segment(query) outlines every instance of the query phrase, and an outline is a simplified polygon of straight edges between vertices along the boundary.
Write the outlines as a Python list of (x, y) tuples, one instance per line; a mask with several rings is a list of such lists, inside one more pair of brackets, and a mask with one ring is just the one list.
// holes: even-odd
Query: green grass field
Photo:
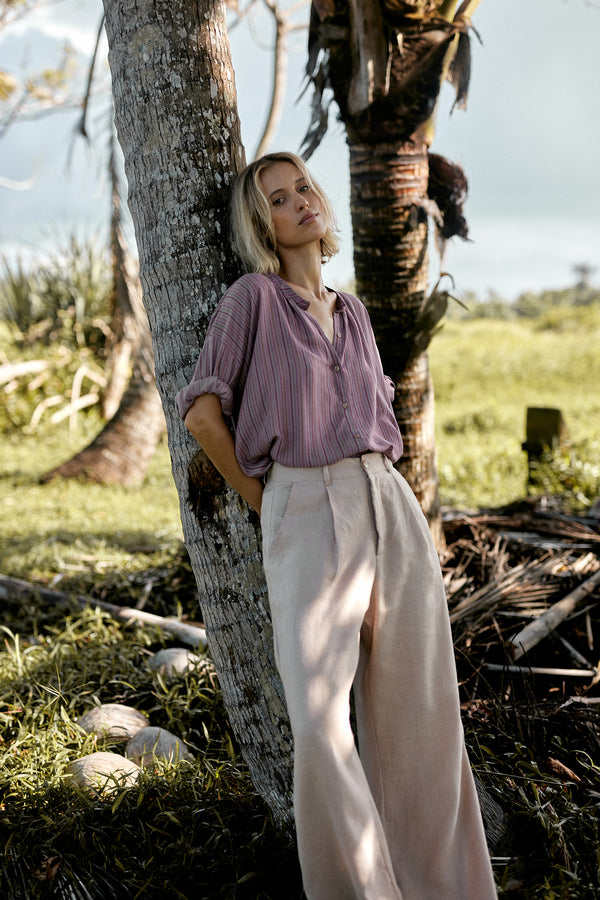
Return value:
[[(146, 665), (149, 652), (162, 646), (166, 639), (152, 630), (127, 627), (97, 610), (66, 610), (33, 601), (25, 605), (4, 603), (0, 655), (0, 896), (123, 897), (274, 900), (285, 882), (290, 900), (302, 896), (294, 847), (274, 826), (265, 806), (254, 793), (242, 761), (236, 756), (209, 658), (200, 670), (168, 683)], [(534, 320), (450, 320), (432, 344), (430, 356), (436, 391), (437, 442), (442, 502), (457, 507), (497, 506), (524, 496), (526, 490), (525, 413), (527, 406), (560, 406), (575, 444), (570, 459), (554, 461), (572, 497), (584, 506), (597, 498), (600, 487), (600, 440), (597, 432), (600, 408), (600, 307), (558, 309)], [(174, 614), (196, 599), (183, 548), (179, 513), (166, 442), (159, 446), (143, 486), (133, 489), (57, 480), (42, 486), (38, 477), (86, 444), (101, 424), (93, 412), (79, 416), (79, 432), (70, 439), (66, 425), (44, 427), (32, 435), (23, 426), (40, 397), (10, 394), (11, 415), (20, 421), (0, 435), (0, 572), (82, 593), (98, 592), (111, 602), (135, 605), (150, 584), (160, 614)], [(499, 868), (499, 896), (544, 900), (597, 896), (596, 853), (598, 843), (596, 765), (591, 757), (580, 758), (589, 792), (541, 776), (534, 750), (528, 748), (519, 729), (507, 726), (500, 742), (487, 736), (484, 724), (471, 723), (467, 731), (473, 760), (502, 798), (506, 793), (524, 832), (544, 832), (540, 850), (526, 872), (514, 867)], [(127, 702), (146, 712), (154, 722), (180, 734), (196, 755), (194, 763), (166, 764), (155, 774), (145, 773), (137, 787), (103, 799), (72, 790), (63, 778), (66, 763), (91, 749), (90, 738), (75, 724), (80, 714), (96, 702)], [(36, 874), (50, 868), (59, 860), (56, 891)], [(514, 874), (527, 883), (514, 894)], [(92, 893), (74, 893), (75, 885), (85, 883)], [(31, 893), (9, 893), (26, 883)], [(6, 358), (17, 359), (15, 347), (6, 349)], [(43, 351), (29, 346), (30, 359)]]
[(600, 310), (596, 308), (554, 310), (541, 319), (508, 321), (485, 319), (447, 322), (431, 344), (430, 357), (436, 400), (436, 431), (441, 495), (444, 503), (460, 507), (499, 506), (523, 496), (526, 489), (527, 457), (520, 445), (525, 439), (526, 407), (546, 406), (561, 408), (580, 463), (585, 463), (586, 478), (598, 481), (600, 473)]
[[(600, 311), (599, 307), (556, 309), (541, 319), (448, 321), (431, 346), (430, 359), (436, 394), (436, 427), (441, 496), (444, 504), (464, 508), (499, 506), (525, 495), (528, 460), (520, 445), (525, 438), (525, 419), (527, 406), (549, 406), (561, 408), (575, 446), (579, 477), (590, 494), (600, 483)], [(64, 425), (33, 435), (13, 430), (0, 436), (0, 570), (23, 578), (89, 567), (144, 567), (160, 550), (177, 545), (181, 538), (178, 502), (172, 479), (166, 442), (161, 443), (144, 484), (135, 490), (60, 480), (41, 486), (38, 477), (86, 443), (100, 424), (93, 416), (80, 416), (80, 432), (71, 440)]]

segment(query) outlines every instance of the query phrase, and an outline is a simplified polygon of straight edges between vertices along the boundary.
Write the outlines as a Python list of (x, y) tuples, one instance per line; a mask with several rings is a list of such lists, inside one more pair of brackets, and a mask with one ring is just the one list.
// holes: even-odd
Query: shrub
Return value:
[(587, 441), (566, 450), (556, 449), (548, 449), (537, 462), (533, 461), (530, 466), (531, 488), (533, 492), (556, 494), (562, 497), (566, 508), (575, 512), (588, 509), (600, 495), (600, 443), (593, 441)]
[(97, 353), (101, 353), (105, 342), (111, 310), (112, 278), (106, 250), (98, 247), (95, 241), (80, 242), (73, 236), (66, 247), (54, 251), (47, 259), (28, 272), (20, 258), (13, 264), (3, 257), (4, 278), (0, 283), (0, 317), (10, 325), (17, 338), (24, 342), (62, 343), (73, 348), (91, 347)]

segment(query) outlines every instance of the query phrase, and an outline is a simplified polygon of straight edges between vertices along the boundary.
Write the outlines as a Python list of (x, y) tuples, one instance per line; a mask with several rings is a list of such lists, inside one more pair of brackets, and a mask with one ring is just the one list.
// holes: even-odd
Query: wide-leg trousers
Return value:
[[(262, 507), (263, 555), (273, 624), (276, 662), (283, 682), (294, 741), (294, 799), (298, 849), (307, 900), (494, 900), (496, 894), (475, 786), (464, 746), (451, 631), (439, 562), (424, 515), (405, 480), (382, 454), (371, 453), (323, 467), (303, 469), (274, 465), (265, 488)], [(354, 687), (358, 753), (350, 721), (350, 693)]]

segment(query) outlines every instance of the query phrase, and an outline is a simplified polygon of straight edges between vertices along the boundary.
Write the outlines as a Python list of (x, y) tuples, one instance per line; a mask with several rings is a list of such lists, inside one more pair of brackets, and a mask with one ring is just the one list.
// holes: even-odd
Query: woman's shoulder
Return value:
[(215, 313), (220, 316), (227, 315), (251, 315), (253, 310), (259, 310), (262, 299), (270, 288), (270, 283), (266, 276), (255, 273), (248, 273), (243, 275), (235, 281), (226, 289), (217, 306)]
[(228, 289), (225, 296), (232, 294), (238, 296), (247, 296), (255, 298), (259, 298), (264, 293), (273, 290), (273, 283), (269, 276), (261, 273), (246, 273), (236, 280)]

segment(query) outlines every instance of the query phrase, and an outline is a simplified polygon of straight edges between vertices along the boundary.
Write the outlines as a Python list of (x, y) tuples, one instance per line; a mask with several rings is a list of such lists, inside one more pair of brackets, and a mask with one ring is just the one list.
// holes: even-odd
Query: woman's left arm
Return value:
[(197, 397), (185, 416), (184, 424), (203, 449), (215, 467), (225, 479), (260, 516), (261, 509), (263, 484), (261, 479), (246, 475), (240, 467), (235, 452), (233, 437), (223, 417), (220, 398), (216, 394), (208, 393)]

